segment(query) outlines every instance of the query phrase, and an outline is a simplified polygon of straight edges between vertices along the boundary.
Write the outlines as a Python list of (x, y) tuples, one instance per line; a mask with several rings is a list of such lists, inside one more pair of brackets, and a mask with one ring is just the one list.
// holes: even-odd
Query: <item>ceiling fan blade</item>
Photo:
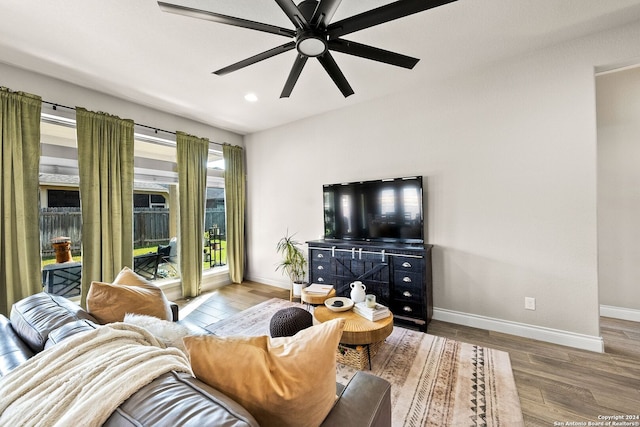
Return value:
[(458, 0), (399, 0), (394, 2), (333, 23), (327, 27), (329, 38), (332, 39), (364, 29), (423, 11), (456, 1)]
[(311, 26), (314, 28), (326, 28), (329, 24), (334, 15), (342, 0), (320, 0), (318, 7), (314, 15), (311, 20)]
[(338, 87), (342, 93), (345, 98), (355, 93), (347, 81), (344, 75), (338, 66), (330, 52), (326, 51), (324, 55), (316, 57), (325, 69), (334, 82)]
[(292, 41), (283, 45), (274, 48), (256, 55), (223, 68), (212, 73), (220, 76), (236, 71), (245, 67), (256, 63), (265, 59), (267, 59), (282, 53), (286, 52), (295, 48), (295, 42)]
[(295, 37), (296, 31), (276, 26), (229, 16), (207, 11), (174, 4), (167, 3), (162, 1), (158, 1), (159, 7), (165, 12), (177, 14), (215, 22), (274, 34), (290, 37)]
[(290, 95), (307, 61), (308, 57), (300, 54), (298, 54), (296, 60), (295, 60), (287, 80), (280, 96), (280, 98), (288, 98)]
[(289, 18), (292, 22), (296, 28), (307, 29), (309, 28), (309, 24), (307, 20), (300, 11), (299, 9), (292, 0), (276, 0), (276, 2)]
[(330, 50), (365, 58), (409, 69), (412, 69), (417, 63), (419, 59), (363, 44), (342, 39), (328, 40), (328, 46)]

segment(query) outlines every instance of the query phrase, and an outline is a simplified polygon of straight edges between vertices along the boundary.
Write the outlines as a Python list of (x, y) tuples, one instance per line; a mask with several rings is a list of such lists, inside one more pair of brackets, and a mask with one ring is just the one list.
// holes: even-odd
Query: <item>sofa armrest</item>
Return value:
[(0, 314), (0, 377), (4, 376), (16, 367), (27, 360), (35, 354), (33, 352), (25, 342), (21, 340), (12, 327), (9, 320), (4, 315)]
[(391, 385), (386, 380), (366, 372), (358, 371), (344, 389), (338, 400), (320, 427), (338, 427), (342, 426), (357, 427), (391, 427)]

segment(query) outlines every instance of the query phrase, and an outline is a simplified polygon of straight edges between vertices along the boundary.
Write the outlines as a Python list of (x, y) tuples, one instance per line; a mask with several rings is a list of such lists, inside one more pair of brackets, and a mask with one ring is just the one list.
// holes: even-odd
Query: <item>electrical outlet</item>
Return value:
[(535, 310), (536, 308), (536, 303), (535, 298), (531, 297), (525, 297), (525, 309), (531, 310)]

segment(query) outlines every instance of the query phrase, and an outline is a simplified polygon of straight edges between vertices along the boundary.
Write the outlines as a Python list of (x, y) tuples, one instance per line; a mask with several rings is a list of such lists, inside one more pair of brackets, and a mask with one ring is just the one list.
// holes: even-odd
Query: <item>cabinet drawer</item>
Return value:
[(319, 262), (330, 262), (331, 254), (331, 252), (329, 251), (313, 250), (310, 257), (310, 262), (314, 263)]
[(313, 274), (311, 278), (310, 278), (312, 283), (325, 284), (330, 284), (330, 282), (328, 276), (324, 275)]
[(395, 300), (392, 305), (392, 311), (395, 315), (421, 318), (424, 317), (424, 305), (418, 302), (398, 300)]
[(422, 286), (416, 286), (416, 284), (405, 284), (401, 282), (400, 283), (396, 282), (393, 293), (395, 299), (413, 301), (420, 302), (423, 295), (423, 290)]
[(394, 283), (396, 287), (402, 286), (414, 288), (415, 287), (421, 288), (423, 285), (423, 281), (421, 273), (415, 273), (400, 271), (396, 271), (394, 274)]
[(331, 263), (325, 262), (314, 262), (311, 267), (313, 271), (317, 274), (326, 274), (329, 272), (330, 264)]
[(424, 260), (421, 258), (406, 257), (398, 256), (393, 257), (393, 262), (394, 270), (397, 271), (421, 273), (423, 269)]

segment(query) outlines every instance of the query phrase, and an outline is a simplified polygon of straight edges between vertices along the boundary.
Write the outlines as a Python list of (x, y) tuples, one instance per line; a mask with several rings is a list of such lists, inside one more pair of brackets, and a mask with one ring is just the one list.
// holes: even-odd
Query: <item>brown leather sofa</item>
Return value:
[[(257, 426), (255, 419), (240, 405), (222, 393), (185, 373), (170, 372), (159, 377), (136, 392), (113, 413), (104, 425), (121, 427), (146, 426)], [(0, 314), (0, 377), (4, 375), (37, 353), (76, 333), (99, 327), (95, 319), (77, 305), (62, 297), (42, 292), (14, 304), (9, 320)], [(338, 384), (337, 392), (339, 399), (321, 426), (377, 427), (391, 426), (390, 383), (378, 377), (364, 372), (358, 372), (345, 388)]]

